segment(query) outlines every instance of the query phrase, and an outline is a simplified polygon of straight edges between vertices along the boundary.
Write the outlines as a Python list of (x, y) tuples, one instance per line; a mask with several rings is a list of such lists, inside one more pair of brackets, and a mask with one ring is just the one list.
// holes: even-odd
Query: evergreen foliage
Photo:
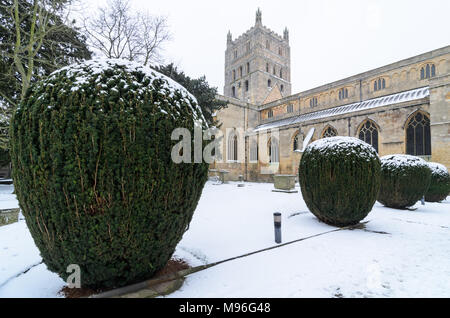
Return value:
[[(73, 24), (65, 20), (65, 9), (71, 4), (73, 0), (59, 0), (39, 1), (17, 0), (18, 15), (15, 17), (15, 0), (0, 0), (0, 148), (7, 149), (9, 136), (3, 132), (8, 130), (11, 116), (23, 96), (23, 92), (29, 83), (33, 83), (62, 67), (82, 60), (91, 58), (91, 53), (86, 44), (86, 39)], [(20, 41), (16, 40), (20, 37)]]
[(439, 202), (445, 200), (450, 193), (450, 175), (447, 169), (444, 165), (437, 163), (430, 162), (428, 164), (431, 170), (431, 179), (429, 188), (425, 195), (425, 201), (430, 202)]
[(344, 226), (356, 224), (367, 216), (375, 203), (380, 184), (380, 161), (376, 152), (371, 146), (353, 137), (332, 137), (319, 140), (310, 144), (306, 149), (301, 158), (299, 170), (299, 179), (303, 198), (309, 209), (318, 219), (328, 224), (336, 226)]
[(13, 175), (17, 196), (29, 229), (46, 265), (64, 279), (68, 278), (67, 265), (78, 264), (81, 269), (81, 282), (84, 287), (117, 287), (150, 278), (166, 264), (190, 222), (207, 178), (208, 167), (207, 163), (195, 164), (175, 164), (171, 159), (171, 150), (178, 141), (171, 141), (171, 133), (176, 127), (188, 128), (194, 137), (194, 120), (199, 121), (205, 129), (206, 123), (194, 97), (174, 81), (146, 67), (123, 60), (90, 61), (64, 68), (32, 86), (14, 114), (10, 128)]
[(217, 92), (217, 88), (209, 86), (205, 76), (203, 76), (197, 79), (193, 79), (186, 75), (181, 71), (180, 71), (172, 64), (156, 67), (155, 69), (179, 83), (195, 96), (209, 125), (220, 127), (219, 123), (214, 121), (213, 117), (212, 115), (217, 111), (227, 106), (227, 102), (216, 99)]
[(424, 196), (430, 184), (431, 175), (431, 171), (426, 162), (421, 158), (409, 155), (389, 155), (381, 158), (381, 188), (377, 200), (385, 206), (398, 209), (404, 209), (412, 206)]

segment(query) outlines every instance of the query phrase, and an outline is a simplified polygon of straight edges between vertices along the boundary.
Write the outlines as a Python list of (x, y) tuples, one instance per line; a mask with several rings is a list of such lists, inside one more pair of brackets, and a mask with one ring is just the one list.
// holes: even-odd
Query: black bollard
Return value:
[(274, 213), (274, 219), (275, 237), (275, 242), (279, 244), (282, 242), (281, 233), (281, 213), (277, 212), (278, 213)]

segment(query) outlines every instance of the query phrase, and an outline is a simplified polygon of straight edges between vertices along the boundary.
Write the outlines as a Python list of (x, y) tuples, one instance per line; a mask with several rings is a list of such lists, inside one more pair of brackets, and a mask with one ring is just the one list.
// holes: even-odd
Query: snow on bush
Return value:
[(11, 130), (11, 153), (16, 193), (31, 233), (46, 265), (64, 279), (68, 278), (67, 267), (71, 264), (80, 265), (82, 285), (86, 287), (117, 287), (149, 278), (164, 267), (189, 224), (207, 179), (208, 164), (175, 164), (171, 159), (171, 150), (177, 141), (170, 140), (174, 128), (184, 127), (194, 135), (194, 121), (200, 121), (206, 129), (206, 122), (193, 96), (176, 82), (146, 67), (123, 60), (96, 60), (65, 67), (32, 86), (12, 119)]
[(431, 175), (431, 171), (426, 161), (418, 157), (408, 155), (397, 154), (381, 157), (381, 185), (377, 200), (384, 205), (388, 207), (402, 209), (412, 206), (423, 197), (430, 184)]
[(299, 169), (299, 179), (303, 197), (310, 211), (320, 220), (330, 225), (343, 226), (356, 224), (367, 216), (375, 203), (380, 184), (380, 160), (374, 148), (368, 144), (356, 138), (350, 137), (332, 137), (315, 141), (308, 146), (302, 156)]
[(442, 201), (446, 199), (450, 192), (450, 175), (447, 169), (444, 165), (438, 163), (430, 162), (429, 161), (428, 165), (431, 170), (431, 179), (430, 186), (428, 190), (425, 195), (425, 200), (429, 202), (438, 202)]

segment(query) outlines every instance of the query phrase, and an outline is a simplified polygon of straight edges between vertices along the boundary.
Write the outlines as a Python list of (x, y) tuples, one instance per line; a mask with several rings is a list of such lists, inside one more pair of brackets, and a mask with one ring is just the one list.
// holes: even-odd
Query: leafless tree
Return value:
[(151, 15), (147, 12), (142, 13), (133, 11), (128, 0), (109, 0), (107, 6), (99, 8), (98, 14), (90, 18), (86, 18), (83, 22), (83, 26), (89, 41), (91, 47), (103, 55), (109, 58), (123, 58), (132, 61), (138, 61), (146, 65), (154, 61), (160, 61), (161, 57), (161, 51), (163, 44), (170, 39), (170, 34), (168, 28), (166, 17)]

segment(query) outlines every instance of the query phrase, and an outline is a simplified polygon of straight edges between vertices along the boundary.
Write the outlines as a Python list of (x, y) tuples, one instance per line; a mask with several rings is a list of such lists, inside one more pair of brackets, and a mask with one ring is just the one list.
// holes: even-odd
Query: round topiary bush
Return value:
[(146, 67), (123, 60), (94, 60), (63, 68), (30, 88), (13, 117), (10, 130), (13, 175), (17, 196), (30, 231), (46, 265), (64, 279), (68, 278), (67, 267), (71, 264), (79, 264), (82, 287), (117, 287), (150, 278), (166, 264), (189, 224), (207, 178), (208, 164), (175, 164), (171, 159), (171, 149), (178, 141), (171, 141), (172, 130), (179, 127), (187, 128), (194, 137), (194, 119), (206, 128), (206, 123), (194, 97), (174, 81)]
[(446, 199), (450, 192), (450, 175), (447, 169), (444, 165), (438, 163), (430, 162), (429, 161), (428, 165), (431, 170), (431, 179), (429, 188), (425, 195), (425, 200), (428, 202), (438, 202), (442, 201)]
[(384, 205), (392, 208), (403, 209), (414, 205), (417, 201), (421, 199), (429, 187), (431, 175), (431, 171), (428, 167), (426, 161), (418, 157), (407, 155), (389, 155), (381, 158), (381, 185), (377, 200)]
[(328, 224), (338, 226), (344, 226), (356, 224), (366, 217), (375, 203), (380, 184), (380, 160), (374, 148), (361, 140), (351, 137), (333, 137), (319, 140), (310, 144), (306, 149), (301, 158), (299, 170), (299, 180), (304, 201), (311, 212), (320, 220)]

